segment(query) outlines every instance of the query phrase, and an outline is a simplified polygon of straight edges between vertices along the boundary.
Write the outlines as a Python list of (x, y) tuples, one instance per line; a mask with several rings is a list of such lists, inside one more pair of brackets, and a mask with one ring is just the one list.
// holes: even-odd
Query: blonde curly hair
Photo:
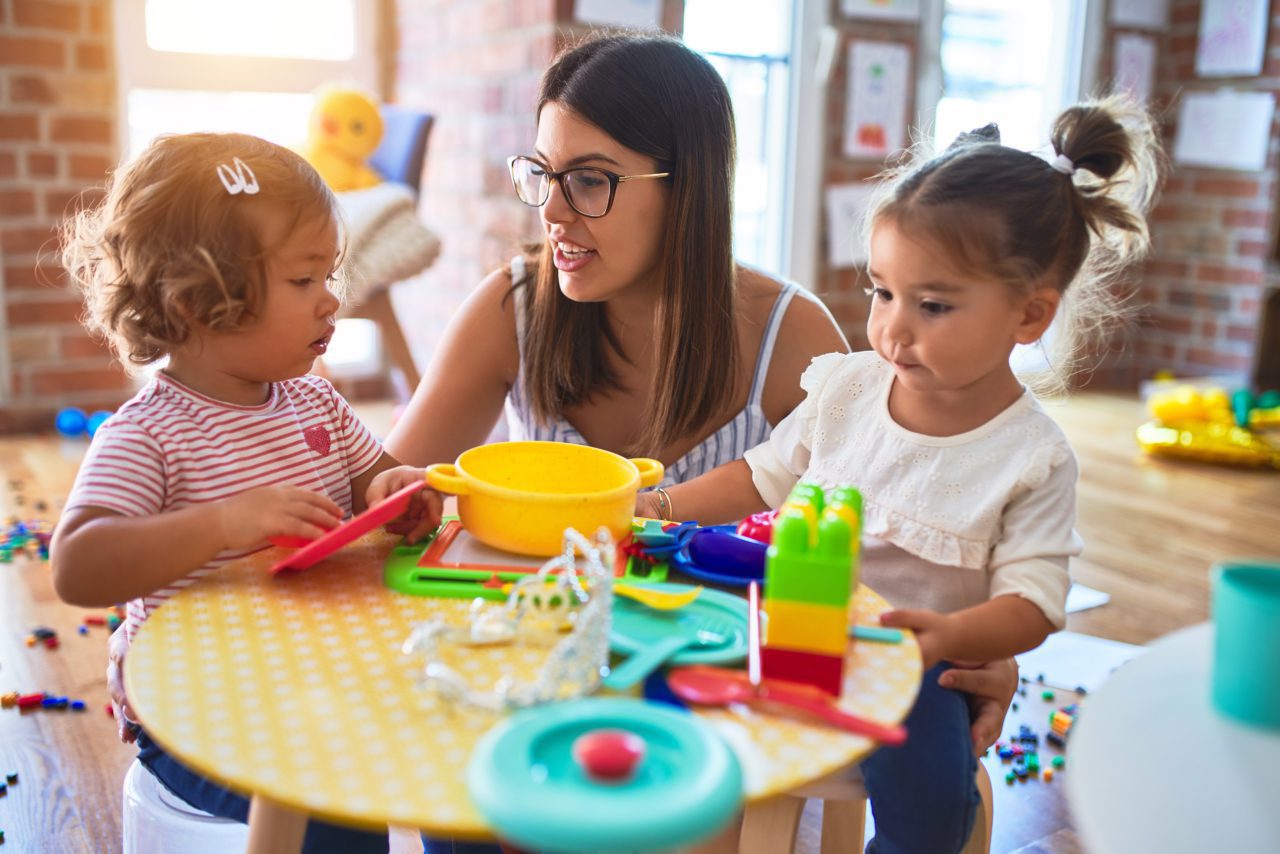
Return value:
[[(278, 242), (286, 240), (300, 223), (327, 216), (340, 221), (333, 192), (301, 156), (279, 145), (245, 134), (194, 133), (159, 137), (140, 156), (113, 174), (102, 205), (76, 214), (64, 226), (62, 263), (85, 300), (84, 324), (91, 334), (105, 338), (128, 370), (156, 362), (186, 341), (195, 327), (230, 332), (252, 322), (264, 299), (267, 261)], [(238, 159), (252, 170), (259, 188), (257, 193), (231, 193), (219, 175), (219, 166)], [(284, 234), (271, 234), (275, 246), (266, 242), (265, 216), (284, 213)]]

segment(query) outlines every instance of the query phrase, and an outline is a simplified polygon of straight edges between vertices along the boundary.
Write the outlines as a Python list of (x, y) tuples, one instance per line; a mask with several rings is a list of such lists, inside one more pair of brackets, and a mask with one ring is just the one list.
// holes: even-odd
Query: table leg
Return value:
[(746, 807), (738, 850), (740, 854), (774, 854), (785, 851), (793, 851), (800, 819), (806, 799), (783, 795)]
[(253, 794), (249, 812), (249, 838), (245, 854), (288, 854), (301, 851), (307, 823), (307, 814), (281, 804), (259, 794)]

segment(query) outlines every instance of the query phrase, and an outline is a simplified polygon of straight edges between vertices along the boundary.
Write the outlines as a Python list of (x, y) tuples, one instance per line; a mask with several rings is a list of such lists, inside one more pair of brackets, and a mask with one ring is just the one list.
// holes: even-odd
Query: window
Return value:
[(689, 46), (706, 56), (726, 81), (734, 107), (738, 154), (734, 200), (734, 231), (735, 253), (740, 260), (773, 272), (782, 272), (785, 260), (785, 179), (788, 162), (788, 129), (790, 121), (792, 11), (789, 4), (768, 0), (685, 0), (684, 39)]
[(284, 145), (297, 145), (305, 137), (313, 90), (325, 82), (347, 81), (377, 92), (376, 37), (378, 4), (351, 0), (199, 0), (116, 0), (119, 90), (122, 109), (121, 148), (128, 159), (161, 132), (237, 131), (255, 134)]
[(1063, 108), (1078, 100), (1083, 89), (1082, 78), (1086, 0), (946, 0), (942, 5), (939, 48), (942, 91), (933, 115), (934, 143), (941, 150), (959, 134), (994, 121), (1000, 124), (1002, 143), (1026, 150), (1039, 149), (1045, 144), (1052, 121)]

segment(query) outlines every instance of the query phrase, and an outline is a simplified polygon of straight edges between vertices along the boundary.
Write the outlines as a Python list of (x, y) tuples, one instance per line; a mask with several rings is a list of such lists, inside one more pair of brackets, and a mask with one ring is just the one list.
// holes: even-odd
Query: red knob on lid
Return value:
[(600, 729), (586, 733), (575, 740), (572, 750), (575, 761), (583, 768), (590, 779), (600, 782), (623, 782), (630, 778), (646, 752), (646, 746), (643, 739), (631, 732), (614, 729)]

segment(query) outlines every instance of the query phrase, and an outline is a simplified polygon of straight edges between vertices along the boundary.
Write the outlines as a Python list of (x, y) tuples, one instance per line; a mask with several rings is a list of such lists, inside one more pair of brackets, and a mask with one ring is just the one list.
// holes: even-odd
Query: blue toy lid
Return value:
[[(594, 698), (533, 707), (509, 716), (482, 737), (472, 754), (466, 776), (469, 793), (477, 808), (502, 839), (528, 849), (552, 852), (625, 852), (671, 848), (711, 837), (729, 822), (741, 807), (743, 783), (739, 761), (719, 735), (695, 716), (657, 704), (626, 698)], [(618, 729), (634, 734), (645, 742), (646, 752), (630, 779), (618, 784), (592, 781), (573, 758), (573, 744), (581, 736), (599, 729)]]

